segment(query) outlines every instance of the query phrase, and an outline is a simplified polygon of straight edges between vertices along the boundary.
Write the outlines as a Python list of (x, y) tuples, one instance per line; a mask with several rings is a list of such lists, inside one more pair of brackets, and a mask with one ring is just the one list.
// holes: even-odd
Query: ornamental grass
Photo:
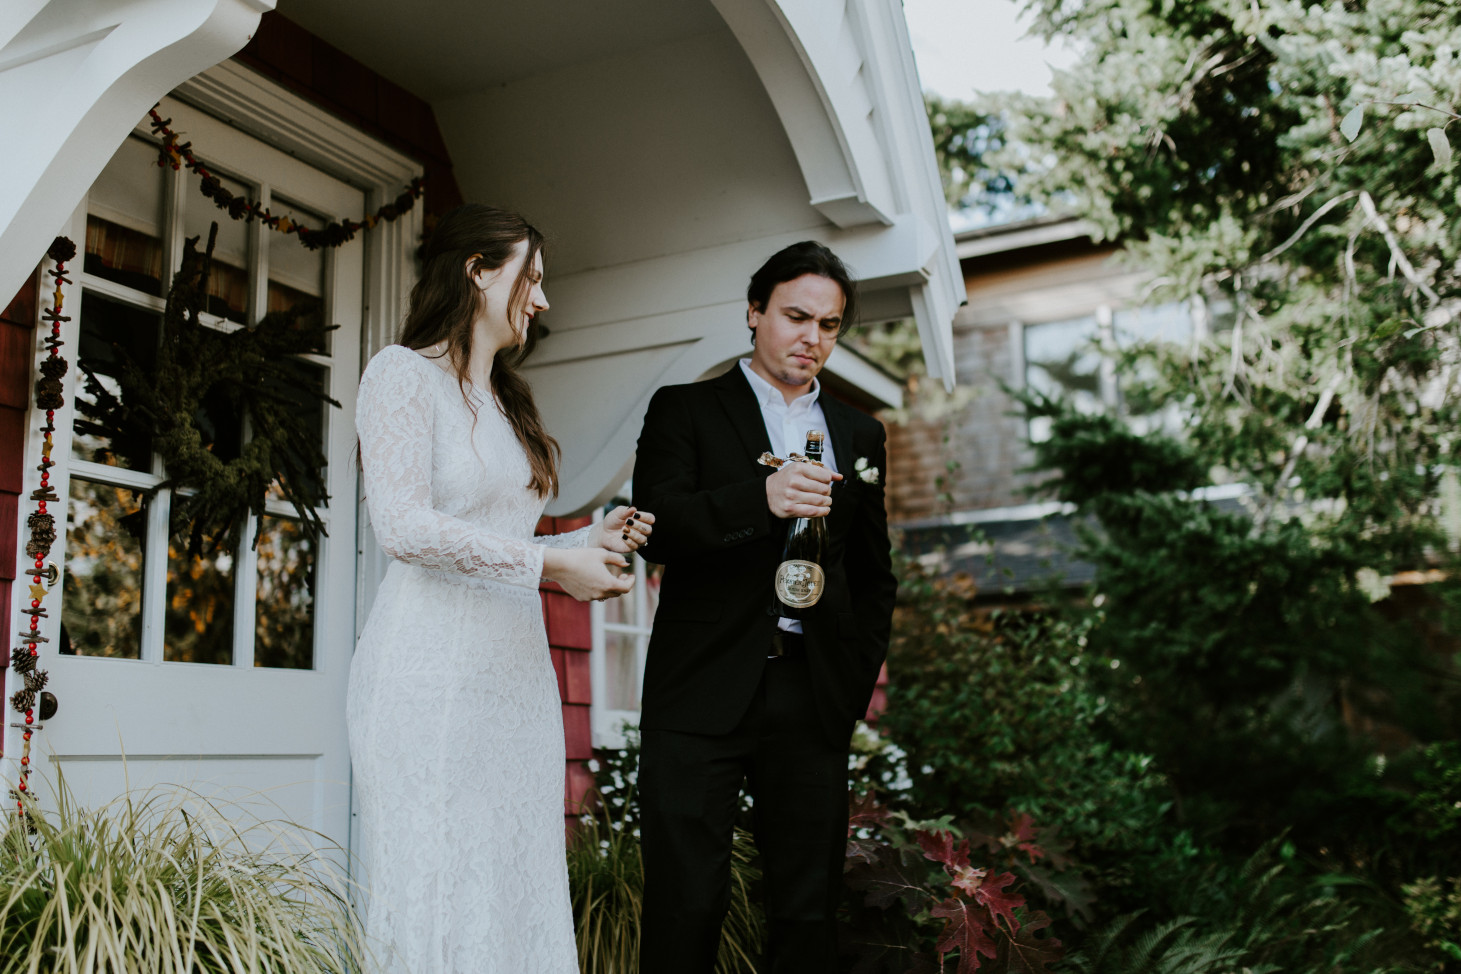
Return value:
[[(361, 927), (347, 899), (347, 887), (335, 860), (345, 862), (345, 851), (323, 837), (287, 823), (260, 821), (235, 806), (222, 807), (181, 789), (126, 795), (98, 809), (79, 809), (61, 784), (54, 814), (29, 806), (29, 828), (12, 812), (5, 814), (0, 839), (0, 974), (243, 974), (340, 974), (361, 969), (365, 956)], [(300, 852), (300, 838), (320, 846)]]
[[(625, 818), (614, 819), (602, 811), (584, 816), (569, 840), (568, 868), (581, 974), (638, 974), (640, 934), (643, 897), (643, 870), (638, 830)], [(732, 851), (730, 904), (724, 923), (715, 974), (754, 974), (764, 946), (765, 924), (759, 903), (761, 875), (751, 836), (738, 828)]]

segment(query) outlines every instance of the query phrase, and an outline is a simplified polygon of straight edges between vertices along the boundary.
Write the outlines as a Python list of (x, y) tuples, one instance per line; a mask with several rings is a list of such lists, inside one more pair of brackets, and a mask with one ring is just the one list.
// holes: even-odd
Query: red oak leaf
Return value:
[(991, 920), (987, 911), (970, 902), (955, 897), (933, 907), (929, 912), (932, 917), (944, 919), (946, 923), (935, 948), (940, 956), (955, 949), (959, 951), (957, 974), (975, 974), (981, 965), (980, 955), (993, 959), (998, 955), (998, 948), (990, 936)]
[(889, 812), (877, 803), (875, 795), (871, 790), (862, 795), (851, 798), (848, 831), (849, 838), (853, 833), (854, 829), (861, 826), (868, 826), (884, 824), (888, 820)]
[(915, 833), (915, 837), (926, 858), (943, 864), (952, 875), (959, 869), (969, 867), (969, 844), (967, 838), (955, 846), (953, 833), (946, 830), (940, 830), (936, 832), (919, 831)]
[(901, 901), (905, 910), (913, 915), (932, 895), (922, 883), (916, 872), (908, 867), (897, 854), (888, 849), (869, 846), (862, 850), (872, 862), (866, 864), (849, 860), (845, 869), (844, 882), (849, 889), (865, 892), (864, 902), (866, 906), (884, 910)]
[(1039, 830), (1035, 828), (1032, 817), (1025, 813), (1020, 813), (1010, 818), (1010, 823), (1011, 834), (1006, 841), (1028, 854), (1032, 863), (1046, 855), (1045, 850), (1034, 842)]
[(987, 869), (967, 867), (962, 867), (951, 871), (952, 876), (951, 885), (965, 893), (971, 895), (975, 894), (983, 883), (987, 873)]
[(847, 843), (844, 864), (844, 872), (850, 871), (858, 865), (872, 866), (877, 864), (881, 847), (879, 843), (869, 840), (850, 839)]
[(1064, 948), (1059, 940), (1049, 935), (1039, 935), (1051, 922), (1049, 917), (1041, 911), (1026, 916), (1026, 921), (1017, 936), (1001, 940), (999, 947), (999, 961), (1002, 970), (1015, 974), (1048, 974), (1050, 965), (1062, 959), (1064, 955)]
[(974, 899), (988, 910), (992, 917), (1004, 919), (1011, 934), (1018, 933), (1020, 925), (1013, 911), (1025, 905), (1025, 898), (1019, 894), (1005, 892), (1005, 888), (1015, 881), (1016, 877), (1010, 872), (987, 877), (973, 894)]

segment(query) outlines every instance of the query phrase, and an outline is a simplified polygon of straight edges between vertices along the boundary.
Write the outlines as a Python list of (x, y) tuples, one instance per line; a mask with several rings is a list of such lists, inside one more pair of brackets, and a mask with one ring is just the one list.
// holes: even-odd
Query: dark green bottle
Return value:
[[(828, 546), (825, 516), (809, 518), (795, 518), (789, 526), (781, 562), (775, 574), (775, 593), (783, 607), (782, 614), (793, 618), (798, 617), (818, 602), (825, 588), (824, 560)], [(808, 430), (805, 453), (808, 460), (820, 464), (823, 456), (824, 434), (818, 430)]]

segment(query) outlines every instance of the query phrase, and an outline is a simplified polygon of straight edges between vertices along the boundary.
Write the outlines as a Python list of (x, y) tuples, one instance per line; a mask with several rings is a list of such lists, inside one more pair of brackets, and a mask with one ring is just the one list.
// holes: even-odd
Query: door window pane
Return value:
[(267, 516), (263, 520), (256, 549), (258, 570), (255, 622), (255, 666), (302, 669), (310, 669), (313, 663), (314, 602), (315, 598), (316, 542), (310, 539), (298, 520)]
[(166, 181), (172, 172), (157, 165), (157, 147), (135, 136), (128, 138), (103, 170), (89, 193), (84, 269), (88, 273), (155, 296), (161, 293), (163, 244), (161, 232)]
[(76, 402), (72, 456), (84, 460), (141, 471), (151, 470), (151, 440), (146, 435), (128, 434), (103, 421), (96, 408), (99, 404), (120, 398), (120, 386), (115, 378), (127, 358), (147, 368), (154, 361), (160, 326), (159, 315), (87, 291), (82, 300), (78, 345), (78, 366), (81, 371)]
[[(328, 370), (309, 361), (298, 359), (284, 363), (287, 379), (281, 383), (271, 382), (270, 390), (275, 397), (291, 405), (292, 411), (306, 422), (313, 434), (312, 441), (323, 457), (325, 453), (327, 429), (327, 410), (333, 407), (318, 396), (327, 388)], [(270, 500), (285, 500), (285, 496), (277, 480), (270, 484), (267, 495)], [(308, 456), (290, 456), (291, 460), (302, 468), (312, 461)], [(327, 499), (319, 498), (319, 506), (323, 507)], [(323, 474), (325, 463), (319, 467)]]
[[(605, 635), (605, 671), (607, 690), (604, 706), (611, 710), (639, 710), (639, 648), (642, 637), (634, 633), (607, 631)], [(623, 600), (614, 598), (611, 602)]]
[[(269, 246), (267, 300), (267, 313), (296, 310), (306, 315), (324, 314), (323, 299), (326, 265), (326, 249), (308, 249), (295, 234), (269, 232), (266, 238)], [(326, 221), (321, 217), (276, 196), (273, 212), (284, 212), (292, 222), (314, 229), (322, 229)], [(325, 335), (324, 345), (310, 349), (316, 352), (327, 353), (329, 335)]]
[(62, 617), (59, 652), (66, 654), (134, 659), (141, 658), (141, 606), (143, 554), (146, 514), (136, 494), (129, 489), (73, 478), (70, 484)]
[[(198, 237), (197, 248), (200, 253), (206, 250), (211, 225), (216, 223), (218, 227), (208, 285), (208, 313), (239, 323), (247, 323), (249, 296), (249, 236), (252, 223), (233, 219), (199, 191), (197, 178), (190, 177), (189, 184), (183, 191), (184, 237)], [(235, 198), (257, 199), (257, 191), (234, 180), (218, 177), (224, 189)]]
[(164, 659), (168, 661), (221, 664), (231, 664), (233, 656), (234, 559), (232, 553), (224, 552), (194, 557), (175, 545), (170, 545), (167, 578)]

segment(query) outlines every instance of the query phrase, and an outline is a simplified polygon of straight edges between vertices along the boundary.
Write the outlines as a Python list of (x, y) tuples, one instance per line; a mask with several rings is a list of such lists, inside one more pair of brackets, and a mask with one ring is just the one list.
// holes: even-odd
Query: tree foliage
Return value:
[[(1052, 437), (1035, 448), (1046, 491), (1076, 505), (1088, 526), (1081, 544), (1098, 573), (1082, 657), (1095, 662), (1079, 685), (1103, 705), (1090, 719), (1064, 725), (1120, 753), (1148, 753), (1172, 804), (1132, 863), (1128, 887), (1097, 884), (1103, 902), (1152, 908), (1144, 925), (1174, 941), (1184, 936), (1180, 914), (1240, 917), (1246, 895), (1237, 865), (1270, 842), (1283, 841), (1296, 884), (1328, 882), (1326, 897), (1366, 903), (1363, 923), (1336, 906), (1328, 950), (1284, 958), (1283, 969), (1355, 970), (1365, 950), (1398, 964), (1427, 962), (1395, 910), (1409, 893), (1413, 916), (1447, 916), (1441, 895), (1461, 859), (1456, 833), (1436, 825), (1456, 771), (1461, 702), (1456, 636), (1461, 618), (1461, 485), (1457, 464), (1461, 359), (1461, 198), (1451, 145), (1461, 82), (1461, 8), (1436, 0), (1027, 0), (1037, 32), (1071, 39), (1081, 62), (1055, 77), (1053, 98), (1006, 95), (945, 116), (975, 119), (1001, 141), (938, 140), (962, 172), (1003, 171), (987, 188), (1080, 216), (1151, 276), (1150, 301), (1189, 301), (1200, 324), (1190, 346), (1148, 346), (1125, 351), (1124, 407), (1137, 416), (1175, 405), (1184, 420), (1175, 435), (1140, 434), (1119, 415), (1082, 416), (1067, 404), (1027, 396), (1026, 409), (1051, 418)], [(1410, 573), (1433, 579), (1423, 595), (1392, 596), (1386, 578)], [(926, 737), (951, 693), (927, 686), (922, 729)], [(1226, 502), (1204, 500), (1203, 484), (1233, 484)], [(1205, 902), (1178, 905), (1190, 888), (1211, 891)], [(1113, 933), (1112, 956), (1140, 953)], [(1115, 847), (1093, 831), (1092, 857)], [(921, 746), (900, 739), (917, 766)], [(1346, 888), (1335, 876), (1364, 877)]]

